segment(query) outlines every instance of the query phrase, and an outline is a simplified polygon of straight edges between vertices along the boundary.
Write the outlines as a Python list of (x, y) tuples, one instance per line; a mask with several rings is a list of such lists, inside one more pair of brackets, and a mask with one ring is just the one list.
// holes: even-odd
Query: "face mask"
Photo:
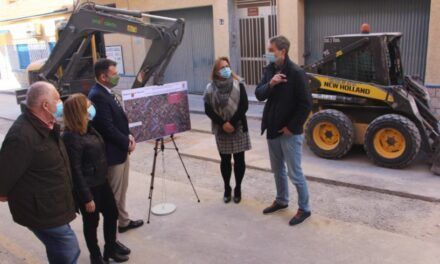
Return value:
[(276, 62), (276, 58), (274, 53), (273, 52), (269, 52), (265, 54), (265, 57), (268, 63), (274, 63)]
[(224, 67), (226, 68), (222, 68), (219, 72), (220, 76), (225, 79), (229, 79), (231, 76), (232, 72), (230, 68), (231, 67)]
[(113, 87), (117, 86), (119, 81), (120, 77), (119, 75), (115, 75), (111, 77), (107, 77), (109, 78), (108, 83), (109, 83), (111, 87)]
[(60, 118), (63, 116), (63, 105), (62, 101), (59, 101), (56, 105), (56, 112), (54, 113), (47, 109), (45, 109), (48, 113), (52, 115), (55, 119)]
[(63, 114), (63, 103), (60, 101), (59, 101), (56, 106), (56, 109), (57, 107), (55, 114), (54, 112), (54, 117), (57, 118), (61, 118)]
[(88, 119), (91, 121), (95, 118), (96, 114), (96, 108), (92, 105), (90, 106), (89, 106), (87, 110), (88, 114)]

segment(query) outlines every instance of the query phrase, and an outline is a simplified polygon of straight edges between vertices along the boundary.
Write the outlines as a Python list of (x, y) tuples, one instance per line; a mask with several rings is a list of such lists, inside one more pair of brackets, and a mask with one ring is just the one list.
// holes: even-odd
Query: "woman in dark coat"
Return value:
[(237, 75), (232, 72), (230, 66), (229, 59), (225, 57), (221, 57), (214, 62), (211, 78), (212, 80), (207, 86), (204, 96), (205, 108), (205, 112), (212, 121), (212, 132), (215, 136), (218, 150), (221, 158), (221, 172), (224, 182), (224, 202), (229, 203), (231, 199), (231, 195), (232, 189), (230, 185), (230, 180), (232, 172), (232, 167), (231, 158), (234, 157), (234, 170), (236, 185), (234, 191), (234, 202), (238, 204), (241, 200), (241, 185), (245, 172), (246, 167), (245, 160), (245, 151), (252, 149), (248, 129), (246, 114), (248, 107), (248, 98), (244, 84)]
[[(99, 134), (88, 122), (94, 118), (96, 111), (90, 101), (82, 94), (73, 94), (65, 101), (63, 115), (65, 127), (65, 132), (63, 138), (70, 161), (76, 199), (83, 218), (83, 230), (87, 246), (89, 250), (91, 263), (105, 263), (110, 258), (117, 262), (122, 262), (127, 261), (130, 250), (120, 243), (116, 241), (116, 236), (118, 212), (113, 194), (107, 180), (107, 164), (105, 152), (105, 146), (103, 140)], [(104, 217), (104, 237), (105, 241), (104, 256), (102, 256), (98, 243), (97, 236), (97, 229), (99, 221), (99, 213), (102, 213)]]

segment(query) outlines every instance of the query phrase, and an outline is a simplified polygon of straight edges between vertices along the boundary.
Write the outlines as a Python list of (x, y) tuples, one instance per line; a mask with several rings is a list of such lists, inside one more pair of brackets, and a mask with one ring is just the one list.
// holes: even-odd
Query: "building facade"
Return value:
[[(440, 61), (440, 0), (398, 0), (382, 1), (378, 0), (362, 1), (336, 0), (321, 1), (317, 0), (129, 0), (95, 0), (98, 4), (115, 6), (122, 9), (139, 10), (153, 14), (186, 19), (186, 24), (184, 40), (174, 56), (166, 74), (166, 81), (188, 80), (191, 93), (202, 93), (209, 78), (211, 66), (215, 58), (222, 56), (229, 56), (234, 70), (244, 77), (250, 88), (258, 83), (265, 63), (264, 54), (267, 41), (272, 35), (283, 34), (291, 40), (290, 57), (299, 64), (307, 64), (319, 59), (322, 54), (323, 36), (350, 33), (357, 33), (362, 23), (369, 22), (374, 32), (384, 31), (393, 32), (398, 31), (404, 33), (401, 43), (405, 74), (418, 75), (424, 80), (433, 99), (434, 107), (440, 109), (440, 74), (437, 66)], [(77, 1), (2, 0), (0, 8), (0, 45), (10, 45), (8, 52), (17, 54), (15, 61), (2, 66), (2, 79), (12, 67), (15, 72), (20, 72), (27, 63), (36, 59), (38, 52), (31, 52), (26, 50), (38, 50), (44, 44), (48, 53), (55, 38), (55, 26), (61, 20), (67, 20), (70, 12)], [(141, 64), (150, 44), (148, 40), (116, 34), (106, 35), (106, 45), (120, 63), (120, 71), (125, 77), (127, 87)], [(31, 8), (39, 5), (39, 9)], [(29, 7), (23, 9), (17, 6)], [(41, 56), (48, 55), (40, 52)]]
[(73, 8), (73, 2), (69, 0), (26, 1), (20, 0), (0, 0), (0, 87), (7, 89), (16, 89), (27, 84), (26, 68), (30, 62), (46, 58), (48, 57), (56, 42), (56, 29), (58, 24), (68, 19)]

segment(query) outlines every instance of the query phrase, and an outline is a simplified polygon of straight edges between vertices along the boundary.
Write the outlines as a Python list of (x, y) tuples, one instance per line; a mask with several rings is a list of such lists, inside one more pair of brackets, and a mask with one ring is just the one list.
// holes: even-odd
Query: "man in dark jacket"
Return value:
[(95, 63), (94, 68), (97, 83), (91, 90), (89, 94), (89, 98), (95, 106), (96, 110), (96, 116), (93, 121), (93, 125), (98, 132), (102, 135), (106, 146), (107, 162), (109, 166), (109, 172), (108, 176), (110, 185), (113, 191), (119, 213), (118, 224), (118, 229), (120, 233), (139, 227), (143, 225), (143, 220), (134, 221), (129, 219), (128, 213), (126, 209), (126, 193), (128, 188), (129, 170), (129, 154), (135, 150), (136, 143), (133, 136), (130, 134), (128, 120), (121, 103), (111, 89), (118, 85), (119, 77), (115, 62), (108, 59), (101, 59)]
[(77, 239), (69, 224), (75, 217), (75, 206), (73, 196), (73, 187), (68, 156), (60, 136), (60, 129), (55, 119), (62, 115), (62, 104), (59, 94), (52, 84), (45, 82), (36, 82), (30, 88), (27, 95), (27, 106), (9, 130), (6, 136), (0, 151), (0, 201), (8, 201), (11, 213), (15, 222), (29, 228), (45, 245), (48, 259), (50, 263), (76, 263), (80, 253)]
[(277, 194), (276, 199), (273, 204), (264, 210), (265, 215), (288, 207), (289, 197), (287, 175), (295, 186), (298, 193), (298, 211), (288, 224), (293, 225), (299, 224), (311, 215), (307, 183), (301, 168), (301, 163), (303, 136), (303, 126), (311, 110), (312, 100), (305, 72), (288, 58), (290, 43), (284, 36), (276, 36), (269, 41), (267, 59), (270, 63), (265, 69), (264, 75), (255, 92), (257, 99), (261, 101), (267, 100), (263, 113), (262, 126), (262, 134), (266, 131), (272, 171), (274, 172)]

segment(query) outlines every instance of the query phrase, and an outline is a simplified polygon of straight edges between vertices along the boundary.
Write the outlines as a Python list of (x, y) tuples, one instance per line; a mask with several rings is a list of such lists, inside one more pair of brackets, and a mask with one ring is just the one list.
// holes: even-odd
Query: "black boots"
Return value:
[(232, 191), (230, 186), (226, 186), (228, 187), (225, 187), (224, 195), (223, 199), (224, 203), (229, 203), (231, 200), (231, 193)]
[[(231, 187), (225, 187), (225, 190), (223, 200), (225, 203), (229, 203), (231, 201), (232, 197), (232, 191)], [(234, 199), (233, 197), (234, 202), (238, 204), (239, 203), (241, 202), (241, 189), (240, 187), (236, 187), (234, 190)]]
[(114, 262), (120, 263), (125, 262), (129, 260), (129, 257), (126, 255), (122, 255), (115, 252), (108, 252), (110, 253), (105, 253), (103, 259), (106, 262), (104, 263), (108, 263), (109, 261), (109, 259), (113, 259)]
[(102, 255), (100, 254), (96, 255), (90, 255), (90, 263), (93, 264), (106, 264), (109, 262), (104, 261)]
[(91, 254), (90, 257), (90, 263), (93, 264), (107, 264), (109, 263), (109, 259), (113, 259), (115, 262), (119, 263), (128, 261), (129, 259), (128, 255), (131, 253), (131, 250), (120, 242), (116, 241), (113, 246), (104, 245), (104, 257), (102, 256), (100, 251), (97, 251), (96, 254)]
[(241, 188), (239, 187), (235, 187), (234, 192), (234, 197), (233, 199), (236, 204), (240, 203), (241, 199)]
[(120, 263), (128, 261), (129, 259), (128, 255), (120, 254), (126, 252), (121, 252), (119, 247), (117, 251), (116, 248), (117, 246), (108, 247), (107, 244), (104, 248), (104, 254), (103, 259), (107, 264), (109, 261), (109, 259), (111, 259), (115, 262)]
[(126, 246), (120, 242), (118, 241), (116, 241), (114, 248), (116, 252), (117, 253), (121, 255), (129, 255), (131, 252), (131, 250)]

